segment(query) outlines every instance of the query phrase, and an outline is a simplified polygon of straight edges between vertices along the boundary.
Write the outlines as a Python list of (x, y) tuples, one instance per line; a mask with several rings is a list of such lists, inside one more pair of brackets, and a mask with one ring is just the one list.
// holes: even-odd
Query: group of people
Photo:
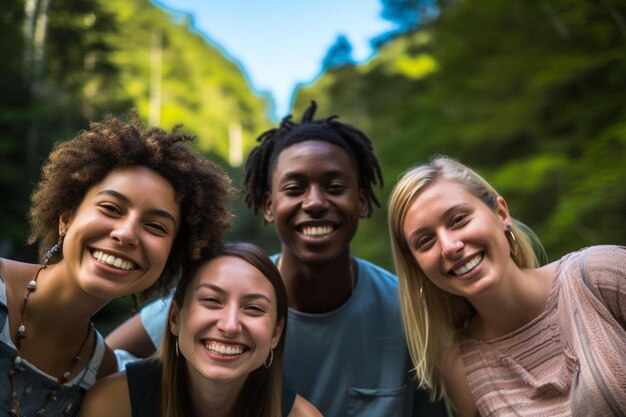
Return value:
[[(42, 178), (32, 197), (30, 242), (40, 244), (42, 263), (35, 265), (0, 259), (0, 416), (138, 416), (161, 417), (204, 416), (314, 417), (373, 416), (589, 416), (626, 415), (626, 248), (609, 245), (585, 248), (549, 264), (536, 234), (510, 215), (506, 200), (476, 172), (453, 159), (441, 156), (407, 171), (394, 187), (388, 203), (389, 228), (397, 276), (363, 259), (351, 256), (350, 245), (360, 221), (380, 205), (373, 189), (384, 181), (371, 141), (362, 131), (333, 117), (315, 119), (316, 106), (313, 102), (298, 123), (287, 116), (278, 127), (263, 133), (246, 160), (243, 187), (247, 206), (274, 226), (281, 243), (280, 253), (270, 256), (251, 243), (226, 243), (223, 238), (232, 218), (228, 207), (234, 191), (230, 180), (221, 168), (195, 153), (187, 144), (192, 138), (179, 132), (143, 127), (135, 114), (124, 119), (109, 115), (69, 141), (58, 143), (42, 169)], [(130, 295), (152, 302), (103, 339), (89, 318), (112, 299)]]

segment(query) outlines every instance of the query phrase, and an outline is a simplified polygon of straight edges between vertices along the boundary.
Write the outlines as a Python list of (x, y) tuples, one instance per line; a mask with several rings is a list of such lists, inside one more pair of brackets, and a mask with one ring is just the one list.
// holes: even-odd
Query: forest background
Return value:
[[(313, 99), (319, 103), (320, 117), (339, 113), (341, 120), (357, 126), (371, 136), (386, 179), (378, 194), (381, 206), (370, 220), (362, 221), (351, 252), (393, 270), (386, 225), (386, 202), (392, 186), (404, 170), (439, 153), (453, 156), (473, 167), (491, 181), (508, 202), (514, 216), (529, 225), (543, 241), (551, 261), (581, 247), (605, 243), (624, 244), (626, 240), (626, 5), (622, 0), (557, 0), (529, 1), (501, 0), (382, 0), (384, 16), (397, 24), (398, 30), (376, 39), (377, 56), (363, 65), (350, 60), (350, 46), (341, 38), (324, 59), (324, 73), (311, 84), (300, 86), (294, 94), (293, 113), (296, 119)], [(105, 112), (124, 113), (135, 107), (145, 122), (168, 129), (183, 122), (183, 131), (197, 135), (196, 146), (201, 153), (222, 165), (240, 187), (243, 160), (259, 134), (277, 123), (270, 118), (271, 98), (253, 92), (241, 68), (219, 49), (193, 30), (188, 15), (165, 11), (146, 0), (7, 0), (0, 14), (0, 256), (36, 262), (36, 248), (26, 246), (29, 198), (45, 158), (56, 141), (70, 139), (91, 120), (100, 120)], [(272, 253), (280, 248), (272, 228), (244, 208), (240, 196), (232, 205), (237, 217), (228, 238), (256, 242)], [(128, 301), (117, 301), (100, 314), (101, 329), (106, 333), (111, 314), (128, 315)]]

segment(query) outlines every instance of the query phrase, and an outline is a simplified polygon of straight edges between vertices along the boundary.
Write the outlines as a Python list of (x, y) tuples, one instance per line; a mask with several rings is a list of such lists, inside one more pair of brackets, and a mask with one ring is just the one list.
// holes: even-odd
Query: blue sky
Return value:
[(270, 91), (276, 102), (276, 117), (281, 118), (288, 113), (292, 90), (298, 82), (312, 82), (320, 73), (321, 62), (328, 49), (340, 34), (346, 35), (353, 47), (353, 57), (360, 61), (367, 60), (372, 54), (369, 44), (370, 39), (393, 28), (392, 24), (379, 17), (382, 9), (380, 0), (159, 0), (155, 3), (172, 9), (193, 14), (196, 29), (206, 35), (242, 66), (246, 72), (254, 91)]

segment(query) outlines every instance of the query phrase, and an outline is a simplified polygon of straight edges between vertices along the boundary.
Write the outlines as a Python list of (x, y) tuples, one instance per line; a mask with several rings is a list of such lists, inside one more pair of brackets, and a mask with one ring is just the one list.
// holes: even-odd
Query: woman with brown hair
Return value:
[(251, 244), (239, 243), (226, 245), (210, 257), (190, 267), (184, 274), (176, 290), (171, 304), (159, 358), (148, 359), (127, 365), (126, 372), (116, 374), (99, 382), (87, 395), (80, 415), (84, 417), (114, 416), (151, 417), (278, 417), (285, 416), (319, 417), (319, 412), (288, 386), (283, 386), (282, 361), (287, 313), (287, 297), (284, 285), (276, 267), (260, 248)]

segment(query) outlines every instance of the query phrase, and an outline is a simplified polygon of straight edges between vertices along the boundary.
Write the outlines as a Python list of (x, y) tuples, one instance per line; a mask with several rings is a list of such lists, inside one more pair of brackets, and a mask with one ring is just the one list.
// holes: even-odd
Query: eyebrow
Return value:
[[(420, 227), (411, 233), (406, 239), (407, 242), (409, 242), (416, 236), (420, 234), (424, 231), (428, 230), (428, 228), (426, 227)], [(458, 208), (463, 206), (465, 204), (458, 204), (449, 208), (444, 211), (440, 218), (445, 217), (449, 217), (450, 213), (456, 211)]]
[[(328, 178), (348, 178), (349, 174), (342, 170), (338, 169), (336, 170), (332, 170), (322, 173), (321, 176)], [(282, 181), (293, 179), (298, 179), (307, 177), (307, 175), (297, 171), (288, 171), (281, 176), (279, 180)]]
[[(108, 195), (118, 199), (119, 200), (128, 205), (132, 204), (131, 203), (130, 199), (125, 195), (114, 190), (106, 190), (102, 190), (95, 195)], [(176, 226), (176, 220), (174, 216), (166, 210), (158, 209), (151, 209), (147, 213), (169, 218)]]
[[(196, 291), (203, 287), (208, 288), (222, 295), (226, 296), (227, 294), (225, 290), (218, 286), (214, 284), (206, 283), (201, 283), (196, 286)], [(272, 302), (269, 297), (264, 294), (260, 293), (248, 293), (243, 296), (244, 301), (245, 300), (264, 299), (270, 303)]]

